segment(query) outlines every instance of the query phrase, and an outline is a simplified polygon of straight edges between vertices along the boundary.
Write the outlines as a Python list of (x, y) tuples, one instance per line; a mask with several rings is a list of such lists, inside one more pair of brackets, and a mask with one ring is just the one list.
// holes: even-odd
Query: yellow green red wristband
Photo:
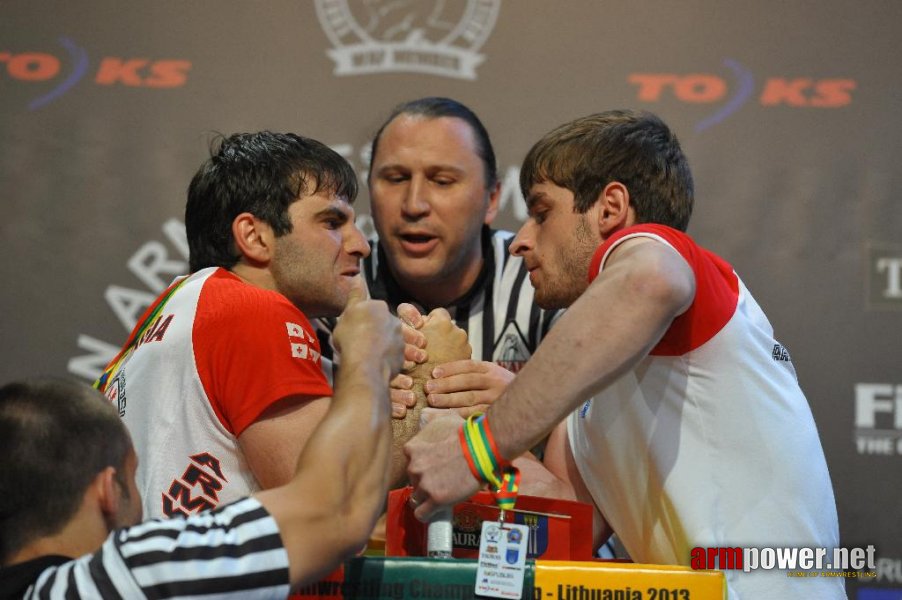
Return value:
[(497, 446), (489, 428), (486, 417), (478, 413), (469, 417), (458, 432), (463, 453), (471, 472), (478, 481), (490, 483), (496, 502), (501, 509), (508, 510), (514, 507), (519, 488), (520, 472), (507, 461), (500, 457)]

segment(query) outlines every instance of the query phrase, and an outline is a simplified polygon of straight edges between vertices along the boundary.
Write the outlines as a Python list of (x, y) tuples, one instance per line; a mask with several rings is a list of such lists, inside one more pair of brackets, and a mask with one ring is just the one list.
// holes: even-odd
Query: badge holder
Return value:
[(506, 510), (501, 508), (498, 522), (490, 521), (483, 521), (478, 561), (475, 592), (478, 595), (518, 600), (522, 597), (526, 558), (530, 531), (527, 525), (504, 522)]
[(520, 471), (509, 462), (502, 460), (489, 427), (487, 417), (473, 414), (460, 429), (460, 440), (463, 453), (471, 472), (478, 481), (488, 482), (496, 503), (500, 510), (498, 523), (484, 520), (481, 535), (475, 591), (478, 595), (517, 600), (522, 597), (529, 532), (529, 526), (505, 522), (505, 513), (514, 508), (519, 489)]

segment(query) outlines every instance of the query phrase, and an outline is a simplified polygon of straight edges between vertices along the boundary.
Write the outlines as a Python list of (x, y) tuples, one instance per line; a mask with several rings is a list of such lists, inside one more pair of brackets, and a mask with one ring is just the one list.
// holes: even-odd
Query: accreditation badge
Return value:
[(522, 596), (529, 531), (528, 525), (491, 521), (484, 521), (482, 527), (476, 581), (475, 593), (479, 595), (507, 599), (519, 600)]

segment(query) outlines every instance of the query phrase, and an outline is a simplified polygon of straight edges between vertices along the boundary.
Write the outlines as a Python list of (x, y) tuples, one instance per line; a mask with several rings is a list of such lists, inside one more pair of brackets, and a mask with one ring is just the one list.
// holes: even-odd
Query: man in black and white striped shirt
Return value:
[(0, 388), (0, 584), (0, 598), (164, 598), (194, 595), (243, 598), (285, 598), (291, 587), (317, 580), (365, 545), (386, 495), (392, 442), (389, 421), (388, 378), (401, 369), (404, 348), (399, 321), (390, 315), (384, 303), (366, 300), (362, 284), (353, 292), (334, 336), (349, 367), (339, 372), (330, 409), (308, 441), (298, 461), (295, 477), (287, 484), (191, 517), (141, 523), (141, 498), (134, 481), (138, 458), (117, 411), (99, 392), (79, 382), (46, 378), (12, 383)]
[[(494, 400), (535, 350), (558, 312), (541, 310), (533, 301), (533, 292), (522, 259), (507, 252), (514, 234), (489, 228), (497, 212), (500, 189), (494, 152), (487, 131), (472, 110), (452, 99), (429, 97), (408, 102), (396, 107), (373, 139), (368, 179), (372, 213), (379, 240), (371, 242), (372, 254), (364, 260), (364, 273), (372, 297), (386, 300), (393, 311), (402, 303), (411, 303), (423, 313), (439, 307), (447, 309), (459, 327), (467, 332), (473, 352), (472, 360), (440, 365), (427, 386), (429, 405), (457, 409), (464, 415), (483, 408)], [(392, 393), (394, 417), (402, 417), (415, 400), (412, 392), (395, 389)], [(395, 387), (412, 384), (402, 376), (395, 383)], [(323, 322), (327, 331), (335, 321)], [(323, 350), (328, 353), (329, 343), (324, 339)]]

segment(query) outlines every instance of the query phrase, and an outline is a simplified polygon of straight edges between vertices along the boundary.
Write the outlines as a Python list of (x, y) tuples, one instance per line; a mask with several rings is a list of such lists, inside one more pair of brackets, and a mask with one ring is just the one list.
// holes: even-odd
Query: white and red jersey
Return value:
[(316, 397), (333, 395), (321, 369), (319, 344), (305, 315), (281, 294), (248, 284), (224, 268), (207, 268), (173, 284), (144, 315), (123, 350), (99, 382), (99, 386), (116, 405), (133, 439), (139, 460), (136, 483), (142, 495), (145, 517), (190, 514), (241, 498), (261, 489), (241, 452), (237, 437), (274, 402), (293, 395)]
[[(569, 416), (567, 424), (571, 448), (581, 475), (601, 511), (635, 562), (689, 565), (693, 547), (778, 547), (799, 546), (832, 548), (838, 545), (838, 523), (834, 497), (826, 462), (810, 408), (800, 388), (787, 350), (774, 337), (771, 324), (729, 264), (696, 244), (689, 236), (666, 226), (643, 224), (616, 233), (597, 250), (589, 273), (592, 280), (603, 270), (607, 257), (620, 242), (637, 237), (651, 238), (677, 251), (693, 269), (696, 282), (695, 298), (687, 311), (675, 319), (655, 349), (633, 369)], [(803, 585), (783, 572), (739, 572), (727, 572), (730, 598), (845, 598), (841, 578), (804, 578)]]

